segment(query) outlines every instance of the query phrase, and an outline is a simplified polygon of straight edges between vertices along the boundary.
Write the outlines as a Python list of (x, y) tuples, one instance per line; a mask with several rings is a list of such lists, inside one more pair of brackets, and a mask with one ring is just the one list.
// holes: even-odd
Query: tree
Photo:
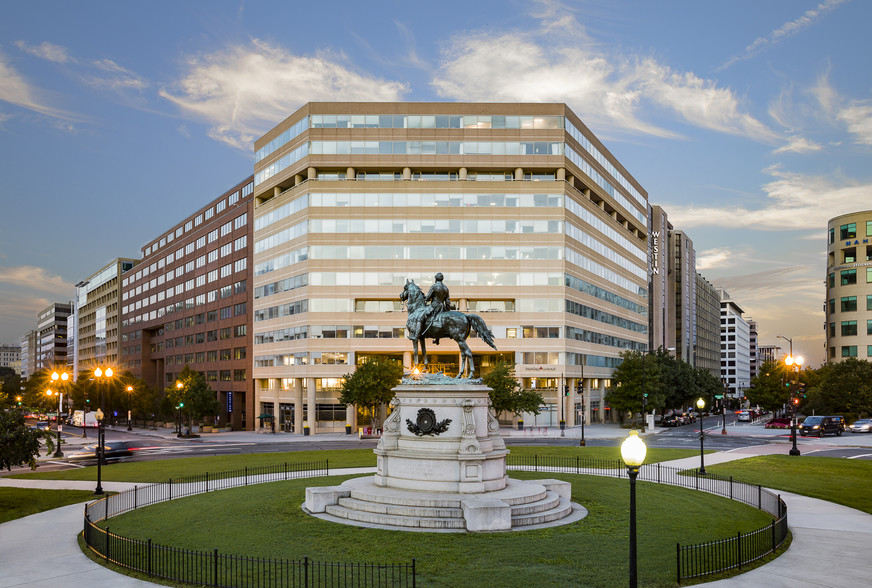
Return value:
[[(166, 388), (167, 397), (174, 407), (180, 408), (180, 413), (186, 417), (189, 427), (193, 420), (200, 420), (203, 416), (216, 416), (221, 407), (217, 399), (216, 394), (208, 385), (203, 375), (186, 365), (179, 375), (177, 382)], [(176, 385), (181, 382), (181, 386)]]
[(345, 374), (341, 387), (339, 402), (346, 405), (351, 404), (361, 408), (368, 409), (370, 417), (370, 426), (377, 427), (376, 411), (379, 406), (390, 402), (394, 396), (393, 389), (399, 384), (403, 374), (403, 365), (388, 358), (374, 356), (357, 366), (354, 372)]
[(635, 422), (636, 413), (642, 413), (644, 394), (647, 394), (645, 406), (649, 410), (662, 408), (665, 404), (666, 396), (664, 389), (661, 362), (655, 357), (651, 357), (637, 351), (626, 350), (621, 353), (622, 362), (616, 367), (613, 373), (614, 384), (606, 394), (605, 399), (613, 410), (616, 410), (622, 423), (625, 413), (631, 413)]
[(498, 418), (504, 412), (509, 412), (515, 415), (522, 413), (539, 414), (541, 405), (544, 403), (543, 396), (534, 390), (524, 390), (516, 380), (514, 370), (514, 364), (498, 361), (489, 373), (483, 376), (483, 381), (485, 385), (491, 388), (490, 397), (493, 408)]
[(0, 387), (0, 408), (8, 406), (13, 406), (15, 403), (15, 399), (20, 393), (21, 380), (19, 375), (10, 367), (2, 366), (0, 369), (0, 383), (3, 383)]
[(838, 363), (828, 365), (817, 370), (816, 377), (811, 374), (807, 375), (808, 384), (805, 410), (824, 414), (837, 413), (853, 413), (859, 416), (872, 413), (872, 362), (849, 358)]
[(744, 393), (751, 405), (758, 405), (766, 410), (775, 411), (779, 410), (790, 401), (790, 389), (787, 385), (786, 371), (783, 364), (766, 361), (760, 368), (757, 375), (750, 381), (750, 386)]
[(45, 440), (49, 453), (54, 449), (54, 442), (51, 432), (47, 431), (29, 429), (26, 424), (23, 411), (16, 408), (0, 411), (0, 467), (9, 470), (13, 467), (27, 464), (32, 469), (36, 469), (36, 460), (40, 452), (40, 440)]

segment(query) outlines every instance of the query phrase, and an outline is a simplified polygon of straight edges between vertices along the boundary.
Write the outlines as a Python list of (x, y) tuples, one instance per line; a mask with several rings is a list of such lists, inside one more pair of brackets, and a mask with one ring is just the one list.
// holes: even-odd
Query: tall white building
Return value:
[(731, 397), (741, 400), (750, 383), (751, 373), (751, 331), (749, 323), (743, 318), (743, 310), (729, 295), (725, 290), (719, 289), (721, 312), (721, 375), (725, 382)]

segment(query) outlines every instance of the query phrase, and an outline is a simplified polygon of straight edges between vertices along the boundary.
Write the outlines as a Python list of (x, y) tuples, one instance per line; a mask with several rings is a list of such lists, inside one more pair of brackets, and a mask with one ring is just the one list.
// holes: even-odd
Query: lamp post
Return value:
[(584, 386), (583, 377), (580, 385), (581, 405), (581, 433), (580, 446), (586, 446), (585, 433), (585, 423), (586, 419)]
[(60, 416), (63, 404), (63, 386), (67, 384), (70, 376), (66, 371), (62, 370), (59, 372), (54, 370), (51, 375), (51, 379), (58, 384), (58, 392), (59, 400), (58, 411), (56, 420), (57, 428), (57, 448), (53, 456), (57, 458), (63, 457), (63, 453), (61, 449), (61, 440), (62, 426), (60, 420)]
[(104, 389), (113, 375), (113, 371), (111, 367), (104, 368), (96, 367), (93, 373), (100, 390), (100, 406), (97, 413), (98, 427), (98, 442), (100, 449), (98, 461), (98, 465), (105, 465), (105, 461), (103, 447), (105, 443), (105, 425), (103, 421), (105, 406)]
[[(789, 455), (793, 456), (797, 456), (801, 455), (800, 451), (797, 446), (796, 431), (797, 420), (796, 413), (796, 406), (799, 400), (794, 397), (795, 391), (794, 385), (789, 380), (790, 386), (790, 403), (792, 412), (791, 425), (791, 429), (792, 447), (789, 451)], [(796, 371), (796, 380), (798, 384), (799, 373), (804, 362), (803, 356), (794, 357), (791, 353), (785, 360), (785, 364), (790, 371)]]
[(129, 385), (125, 388), (128, 394), (128, 407), (127, 424), (128, 422), (127, 430), (132, 432), (131, 419), (131, 410), (130, 406), (131, 400), (130, 401), (131, 396), (134, 391), (133, 385)]
[[(178, 411), (178, 428), (177, 437), (182, 437), (182, 428), (181, 413), (181, 409), (184, 405), (180, 398), (179, 404), (176, 407)], [(185, 385), (180, 381), (176, 381), (176, 387), (180, 394)]]
[(98, 423), (98, 434), (97, 457), (97, 486), (95, 490), (95, 494), (100, 495), (104, 493), (101, 482), (101, 469), (103, 458), (104, 450), (101, 433), (103, 425), (103, 414), (102, 410), (98, 408), (95, 415)]
[(638, 584), (637, 569), (636, 505), (635, 494), (636, 479), (646, 454), (646, 447), (636, 430), (632, 430), (621, 446), (621, 456), (627, 468), (630, 482), (630, 535), (629, 558), (629, 588), (636, 588)]
[(722, 401), (722, 429), (721, 434), (725, 435), (727, 434), (726, 423), (726, 408), (727, 390), (728, 390), (726, 378), (721, 378), (724, 385), (724, 393)]
[(706, 475), (706, 472), (704, 464), (704, 432), (702, 411), (705, 405), (705, 401), (701, 398), (699, 398), (696, 403), (699, 417), (699, 428), (700, 450), (700, 456), (701, 464), (699, 470), (699, 475)]

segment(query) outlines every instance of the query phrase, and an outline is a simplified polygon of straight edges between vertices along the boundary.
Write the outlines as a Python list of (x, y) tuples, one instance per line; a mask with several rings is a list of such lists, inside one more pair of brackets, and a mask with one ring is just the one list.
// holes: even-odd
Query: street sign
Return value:
[(721, 399), (725, 396), (723, 395), (715, 395), (715, 399)]

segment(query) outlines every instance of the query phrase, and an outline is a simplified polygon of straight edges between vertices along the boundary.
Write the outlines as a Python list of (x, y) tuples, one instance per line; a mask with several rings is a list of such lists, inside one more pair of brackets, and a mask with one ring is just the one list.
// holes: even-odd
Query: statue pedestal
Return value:
[(509, 479), (506, 474), (506, 450), (497, 422), (490, 412), (489, 387), (476, 383), (455, 382), (447, 378), (431, 377), (427, 384), (405, 383), (395, 388), (394, 410), (384, 424), (382, 436), (374, 452), (377, 456), (377, 473), (373, 476), (349, 479), (339, 486), (307, 488), (303, 509), (314, 516), (345, 524), (397, 530), (476, 532), (502, 531), (567, 524), (584, 517), (587, 510), (571, 502), (571, 484), (551, 479), (524, 481)]
[(489, 492), (504, 489), (507, 483), (505, 459), (507, 452), (499, 431), (499, 425), (490, 412), (489, 387), (482, 385), (401, 385), (394, 389), (396, 394), (391, 415), (384, 424), (382, 437), (374, 451), (377, 456), (377, 472), (373, 483), (382, 487), (466, 494)]

